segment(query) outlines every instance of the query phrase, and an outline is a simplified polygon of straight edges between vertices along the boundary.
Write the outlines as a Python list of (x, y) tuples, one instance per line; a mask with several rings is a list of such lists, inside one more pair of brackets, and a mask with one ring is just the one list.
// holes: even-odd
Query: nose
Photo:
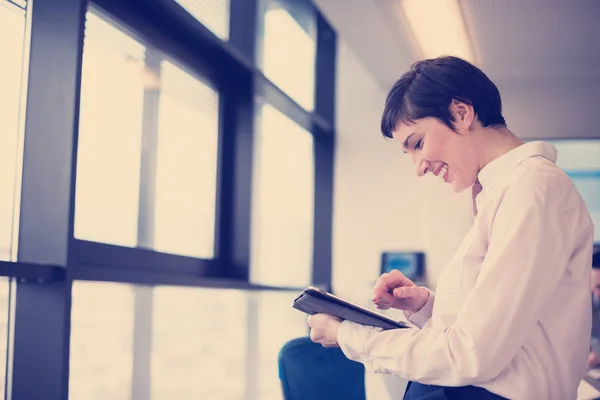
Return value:
[(431, 171), (431, 164), (429, 161), (422, 159), (417, 155), (413, 155), (413, 162), (415, 166), (417, 176), (420, 177), (424, 176), (426, 173)]

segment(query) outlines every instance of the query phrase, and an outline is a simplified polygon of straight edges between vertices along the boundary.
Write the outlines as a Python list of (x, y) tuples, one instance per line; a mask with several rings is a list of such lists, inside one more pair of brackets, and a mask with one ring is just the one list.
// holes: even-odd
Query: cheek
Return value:
[(429, 146), (425, 146), (421, 152), (420, 151), (420, 156), (419, 158), (430, 161), (431, 162), (442, 161), (447, 162), (445, 161), (443, 151), (438, 147), (440, 146), (433, 145)]
[(467, 179), (473, 178), (478, 174), (477, 161), (467, 153), (461, 153), (457, 151), (449, 155), (450, 158), (448, 162), (452, 167)]

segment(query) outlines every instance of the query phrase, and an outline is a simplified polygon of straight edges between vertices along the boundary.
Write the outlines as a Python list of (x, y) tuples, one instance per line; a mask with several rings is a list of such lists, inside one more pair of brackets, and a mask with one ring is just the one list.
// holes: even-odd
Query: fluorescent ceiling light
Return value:
[(422, 56), (426, 58), (432, 58), (444, 55), (450, 55), (457, 56), (469, 61), (473, 62), (473, 54), (460, 7), (457, 0), (402, 0), (401, 2), (404, 13), (421, 51)]

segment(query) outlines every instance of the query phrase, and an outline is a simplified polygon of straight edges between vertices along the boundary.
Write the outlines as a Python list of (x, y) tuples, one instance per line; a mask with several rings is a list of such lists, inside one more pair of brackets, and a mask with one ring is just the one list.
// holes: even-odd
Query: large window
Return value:
[(154, 246), (156, 250), (194, 256), (202, 258), (212, 258), (214, 254), (214, 242), (217, 176), (218, 118), (218, 94), (213, 88), (169, 61), (161, 61), (161, 90), (158, 111), (158, 145), (154, 218)]
[(213, 32), (218, 37), (224, 40), (229, 39), (230, 0), (176, 0), (180, 5), (207, 28)]
[(85, 42), (83, 63), (77, 169), (75, 236), (82, 239), (126, 246), (136, 246), (139, 205), (140, 169), (144, 96), (144, 77), (152, 77), (151, 73), (144, 69), (144, 46), (94, 13), (88, 13), (86, 19)]
[(151, 368), (151, 396), (152, 400), (169, 399), (242, 399), (246, 392), (247, 380), (247, 350), (248, 318), (247, 295), (244, 291), (169, 287), (155, 287), (153, 298)]
[(306, 10), (302, 1), (280, 0), (265, 0), (264, 21), (264, 33), (262, 46), (262, 66), (265, 76), (293, 99), (297, 103), (308, 111), (313, 111), (315, 100), (315, 65), (316, 43), (316, 26), (314, 14)]
[(95, 13), (88, 13), (84, 52), (78, 151), (75, 236), (80, 239), (131, 247), (146, 247), (165, 252), (207, 258), (214, 257), (214, 248), (219, 98), (217, 91), (204, 81), (149, 46), (143, 44), (122, 28)]
[(308, 335), (308, 328), (306, 322), (306, 315), (296, 310), (290, 310), (290, 306), (297, 295), (295, 292), (260, 292), (255, 297), (257, 314), (256, 331), (256, 338), (255, 342), (257, 357), (253, 364), (256, 370), (256, 377), (258, 394), (255, 398), (263, 400), (277, 400), (282, 399), (281, 386), (279, 381), (278, 356), (281, 349), (287, 341), (300, 337)]
[(582, 197), (591, 215), (595, 228), (595, 242), (600, 242), (600, 140), (588, 139), (583, 139), (579, 140), (563, 140), (551, 142), (558, 150), (557, 165), (563, 169), (571, 178)]
[[(241, 399), (247, 397), (268, 400), (281, 399), (282, 394), (278, 376), (278, 354), (285, 342), (307, 334), (305, 314), (290, 308), (296, 293), (276, 292), (252, 292), (236, 290), (186, 288), (167, 286), (154, 287), (93, 282), (79, 282), (73, 287), (70, 399), (123, 399), (136, 398), (132, 393), (149, 393), (151, 399)], [(0, 308), (2, 305), (2, 289), (0, 285)]]
[(0, 220), (0, 398), (5, 388), (9, 398), (94, 400), (163, 399), (282, 399), (277, 357), (285, 342), (307, 334), (306, 316), (292, 307), (299, 286), (314, 285), (330, 288), (336, 34), (309, 0), (201, 0), (121, 1), (0, 0)]
[(129, 285), (110, 283), (86, 282), (78, 282), (73, 285), (73, 301), (71, 318), (69, 399), (78, 400), (130, 399), (132, 390), (134, 329), (134, 293)]
[(261, 284), (291, 286), (301, 286), (309, 284), (312, 279), (314, 200), (314, 156), (312, 135), (269, 104), (262, 106), (259, 118), (260, 122), (255, 141), (255, 166), (252, 228), (252, 251), (251, 276), (253, 281)]
[(26, 23), (26, 13), (23, 8), (4, 0), (0, 0), (0, 51), (2, 55), (0, 79), (0, 260), (9, 260), (14, 259), (14, 245), (13, 240), (14, 224), (16, 224), (15, 212), (18, 207), (18, 183), (22, 153), (19, 149), (21, 124), (23, 108), (22, 90)]

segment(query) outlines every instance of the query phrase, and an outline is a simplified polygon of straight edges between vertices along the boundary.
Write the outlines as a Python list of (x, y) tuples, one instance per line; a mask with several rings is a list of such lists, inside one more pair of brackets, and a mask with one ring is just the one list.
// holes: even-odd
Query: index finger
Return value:
[(378, 279), (375, 284), (374, 289), (374, 293), (378, 295), (382, 294), (383, 292), (388, 293), (392, 289), (403, 286), (409, 286), (410, 282), (401, 272), (397, 270), (390, 271), (392, 272), (382, 274)]

